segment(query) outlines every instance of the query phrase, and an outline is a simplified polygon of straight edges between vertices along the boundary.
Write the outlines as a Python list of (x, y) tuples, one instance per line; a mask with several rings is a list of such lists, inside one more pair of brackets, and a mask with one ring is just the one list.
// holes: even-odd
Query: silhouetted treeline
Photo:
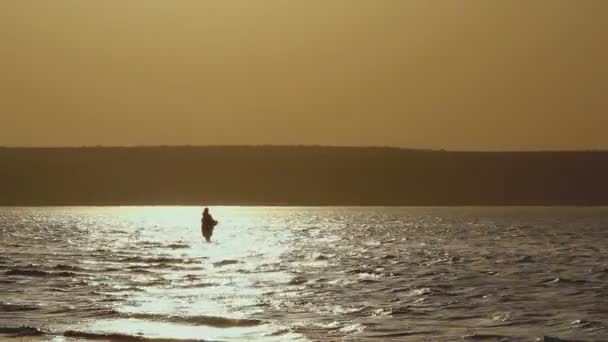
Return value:
[(0, 205), (88, 205), (177, 204), (215, 205), (224, 204), (260, 205), (591, 205), (608, 204), (608, 152), (454, 152), (407, 150), (391, 148), (321, 147), (293, 147), (261, 146), (257, 147), (168, 147), (0, 148)]

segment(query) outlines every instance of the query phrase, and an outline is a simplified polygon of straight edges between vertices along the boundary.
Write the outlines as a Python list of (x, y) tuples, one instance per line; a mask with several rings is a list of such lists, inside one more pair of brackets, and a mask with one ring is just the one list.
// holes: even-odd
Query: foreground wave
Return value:
[(110, 333), (97, 333), (76, 331), (54, 332), (32, 327), (0, 327), (0, 337), (9, 338), (20, 339), (24, 337), (41, 336), (56, 337), (60, 336), (67, 337), (90, 340), (99, 340), (117, 342), (210, 342), (207, 340), (197, 339), (149, 338), (140, 336), (120, 334)]
[(264, 323), (260, 320), (252, 319), (237, 319), (214, 316), (192, 316), (188, 317), (178, 316), (169, 316), (153, 314), (139, 313), (134, 313), (132, 314), (126, 314), (122, 317), (128, 318), (132, 318), (146, 320), (166, 322), (187, 324), (202, 325), (220, 328), (247, 327), (257, 326)]
[[(211, 342), (211, 340), (197, 339), (163, 338), (156, 338), (114, 333), (100, 333), (77, 331), (54, 332), (32, 327), (0, 327), (0, 337), (18, 339), (25, 337), (41, 336), (56, 337), (60, 336), (88, 340), (99, 340), (117, 342)], [(462, 336), (461, 340), (474, 342), (479, 341), (489, 342), (493, 341), (500, 342), (508, 342), (529, 341), (526, 337), (511, 336), (491, 334), (475, 334)], [(422, 334), (415, 332), (403, 332), (399, 333), (391, 333), (375, 335), (375, 338), (383, 340), (390, 340), (417, 335), (420, 339)], [(568, 339), (551, 336), (544, 336), (533, 339), (536, 342), (591, 342), (591, 340)]]

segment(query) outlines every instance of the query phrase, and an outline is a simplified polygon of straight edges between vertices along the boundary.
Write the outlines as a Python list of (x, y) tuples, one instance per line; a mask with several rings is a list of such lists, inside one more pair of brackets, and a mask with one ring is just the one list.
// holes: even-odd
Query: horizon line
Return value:
[(216, 144), (201, 145), (183, 144), (168, 145), (166, 144), (143, 144), (141, 145), (130, 144), (126, 145), (62, 145), (46, 146), (34, 145), (30, 146), (24, 145), (0, 145), (0, 149), (113, 149), (122, 148), (126, 149), (147, 148), (264, 148), (328, 148), (361, 149), (386, 149), (407, 151), (430, 152), (480, 153), (526, 153), (559, 152), (608, 152), (608, 149), (595, 148), (579, 149), (574, 148), (570, 149), (566, 148), (522, 149), (470, 149), (424, 148), (418, 148), (383, 145), (346, 145), (302, 144)]

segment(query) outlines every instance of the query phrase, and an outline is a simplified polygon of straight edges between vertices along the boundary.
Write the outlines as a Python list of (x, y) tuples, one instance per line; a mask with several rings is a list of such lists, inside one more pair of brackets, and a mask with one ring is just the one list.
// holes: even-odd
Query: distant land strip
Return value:
[(264, 146), (169, 146), (143, 147), (0, 147), (0, 206), (83, 205), (210, 205), (361, 206), (365, 205), (408, 206), (513, 205), (608, 205), (608, 151), (465, 152), (405, 149), (388, 147)]

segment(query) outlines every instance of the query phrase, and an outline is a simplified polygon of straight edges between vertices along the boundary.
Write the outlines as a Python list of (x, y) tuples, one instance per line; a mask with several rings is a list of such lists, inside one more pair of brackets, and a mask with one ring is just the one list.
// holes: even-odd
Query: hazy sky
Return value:
[(281, 144), (380, 145), (426, 148), (469, 149), (608, 149), (608, 0), (151, 0), (55, 0), (51, 1), (5, 0), (0, 3), (0, 145), (44, 145)]

